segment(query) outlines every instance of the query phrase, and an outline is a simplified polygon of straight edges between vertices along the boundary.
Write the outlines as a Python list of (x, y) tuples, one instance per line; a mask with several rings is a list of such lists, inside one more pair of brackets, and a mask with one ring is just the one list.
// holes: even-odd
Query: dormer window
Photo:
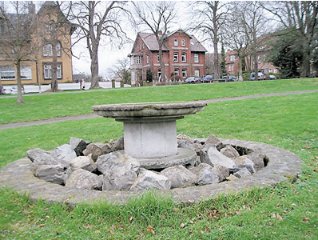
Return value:
[(182, 47), (186, 46), (186, 42), (185, 39), (182, 39), (181, 42), (181, 46), (184, 46)]
[(174, 39), (174, 46), (177, 47), (178, 45), (178, 40), (176, 39)]

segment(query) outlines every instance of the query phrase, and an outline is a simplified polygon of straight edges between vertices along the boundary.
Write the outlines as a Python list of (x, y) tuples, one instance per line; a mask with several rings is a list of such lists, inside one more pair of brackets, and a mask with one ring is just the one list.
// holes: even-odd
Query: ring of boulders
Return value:
[(105, 143), (92, 143), (76, 138), (71, 138), (69, 144), (62, 145), (51, 151), (45, 151), (41, 149), (32, 149), (27, 152), (27, 157), (13, 162), (0, 170), (0, 187), (9, 187), (21, 193), (25, 193), (32, 199), (41, 199), (51, 202), (61, 202), (73, 205), (81, 202), (90, 203), (101, 201), (107, 201), (113, 203), (125, 203), (130, 199), (140, 196), (141, 192), (148, 190), (155, 190), (159, 195), (170, 196), (177, 202), (186, 203), (199, 201), (211, 198), (223, 193), (237, 192), (255, 187), (271, 186), (287, 179), (296, 178), (300, 172), (301, 160), (294, 154), (285, 150), (265, 144), (238, 140), (221, 140), (212, 136), (206, 139), (192, 139), (183, 135), (178, 135), (178, 147), (191, 149), (196, 152), (197, 156), (196, 160), (185, 165), (172, 166), (164, 169), (147, 169), (141, 166), (137, 160), (125, 154), (123, 150), (124, 145), (123, 138)]

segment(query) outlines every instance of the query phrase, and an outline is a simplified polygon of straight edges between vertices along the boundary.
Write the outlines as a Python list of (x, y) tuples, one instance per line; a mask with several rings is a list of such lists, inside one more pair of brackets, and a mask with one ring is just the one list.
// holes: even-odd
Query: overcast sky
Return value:
[[(99, 60), (100, 74), (104, 77), (108, 74), (108, 69), (112, 67), (119, 59), (127, 58), (132, 49), (133, 43), (126, 44), (120, 49), (115, 46), (111, 46), (106, 42), (100, 47), (99, 56)], [(73, 49), (74, 55), (79, 56), (79, 59), (73, 57), (73, 72), (76, 73), (84, 72), (85, 73), (90, 73), (90, 61), (89, 54), (87, 50), (85, 41), (81, 41), (83, 42), (77, 45)], [(176, 3), (175, 9), (176, 9), (178, 17), (175, 21), (176, 23), (171, 27), (170, 32), (179, 29), (179, 28), (186, 29), (189, 24), (191, 20), (189, 5), (189, 1), (175, 1)], [(139, 29), (137, 30), (133, 29), (131, 25), (128, 22), (124, 27), (129, 37), (134, 41), (136, 37), (138, 31), (145, 31), (145, 29)], [(211, 46), (207, 43), (202, 44), (211, 52)]]

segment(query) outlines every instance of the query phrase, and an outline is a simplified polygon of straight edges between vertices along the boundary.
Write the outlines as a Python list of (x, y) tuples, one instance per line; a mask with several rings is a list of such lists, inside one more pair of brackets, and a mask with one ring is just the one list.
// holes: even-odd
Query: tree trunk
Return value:
[(239, 75), (238, 79), (239, 81), (243, 81), (243, 67), (242, 65), (243, 61), (242, 59), (243, 55), (242, 57), (240, 53), (238, 54), (239, 60)]
[(16, 102), (20, 104), (24, 103), (24, 101), (22, 91), (21, 73), (21, 63), (22, 62), (18, 61), (16, 63), (16, 72), (17, 88), (17, 100)]
[(53, 50), (53, 54), (52, 69), (52, 73), (51, 90), (53, 92), (57, 92), (58, 90), (57, 72), (57, 56), (56, 45), (56, 41), (54, 41), (52, 45), (53, 45), (52, 50)]
[(91, 85), (90, 89), (99, 88), (99, 74), (98, 57), (98, 49), (97, 47), (93, 47), (91, 57)]
[(165, 75), (165, 65), (163, 60), (163, 56), (162, 47), (163, 46), (159, 47), (159, 59), (160, 63), (161, 75), (161, 82), (165, 83), (166, 82)]
[(221, 78), (220, 75), (221, 69), (219, 61), (218, 48), (218, 42), (216, 38), (214, 38), (213, 45), (214, 54), (213, 56), (215, 69), (214, 74), (214, 79), (218, 79)]
[(307, 45), (303, 44), (306, 46), (304, 46), (303, 55), (303, 60), (301, 66), (301, 77), (309, 77), (310, 75), (310, 51)]

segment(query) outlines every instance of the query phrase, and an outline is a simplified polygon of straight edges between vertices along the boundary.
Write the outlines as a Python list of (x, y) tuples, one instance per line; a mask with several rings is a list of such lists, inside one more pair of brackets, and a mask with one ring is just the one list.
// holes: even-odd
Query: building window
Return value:
[(56, 45), (56, 53), (59, 58), (61, 55), (61, 44), (59, 41)]
[(196, 52), (194, 55), (194, 63), (199, 63), (199, 56)]
[(181, 42), (181, 46), (186, 46), (186, 42), (185, 39), (182, 39)]
[[(49, 80), (52, 79), (53, 75), (53, 70), (52, 63), (45, 63), (43, 66), (43, 70), (44, 78), (45, 80)], [(62, 79), (62, 67), (61, 63), (57, 63), (56, 75), (57, 79)]]
[(174, 52), (173, 58), (173, 62), (178, 62), (178, 52)]
[(161, 76), (161, 69), (158, 69), (158, 74), (157, 72), (158, 79), (160, 82)]
[(22, 66), (20, 71), (21, 75), (21, 79), (29, 80), (32, 79), (32, 70), (30, 66)]
[(186, 54), (184, 51), (181, 56), (181, 62), (186, 62), (187, 61), (186, 58)]
[(146, 55), (146, 63), (149, 64), (149, 57), (150, 56)]
[(174, 46), (177, 47), (178, 45), (178, 40), (176, 39), (174, 39)]
[(231, 63), (228, 67), (228, 69), (231, 73), (233, 70), (233, 65)]
[(138, 56), (136, 58), (136, 64), (140, 64), (141, 62), (141, 58), (142, 57)]
[(235, 61), (235, 55), (231, 55), (230, 57), (230, 61), (233, 61), (231, 62)]
[(160, 62), (160, 57), (158, 52), (157, 57), (157, 62)]
[(50, 44), (45, 44), (43, 47), (43, 56), (53, 56), (53, 51), (52, 44), (48, 43)]
[(182, 76), (183, 78), (187, 77), (187, 69), (182, 69)]
[(194, 71), (194, 75), (198, 77), (200, 76), (200, 69), (199, 71), (198, 69)]
[(0, 66), (0, 79), (3, 80), (15, 80), (15, 68), (12, 66)]
[(179, 76), (179, 69), (177, 68), (174, 69), (174, 74), (175, 76)]

